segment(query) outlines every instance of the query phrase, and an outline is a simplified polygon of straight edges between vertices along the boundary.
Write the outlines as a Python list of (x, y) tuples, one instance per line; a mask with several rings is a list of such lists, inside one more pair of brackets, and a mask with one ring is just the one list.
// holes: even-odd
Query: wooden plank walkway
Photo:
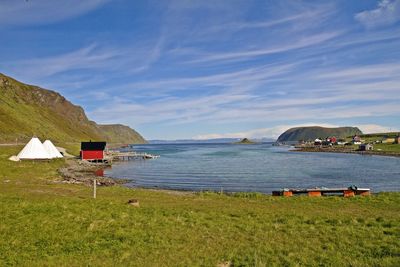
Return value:
[(147, 153), (129, 152), (111, 152), (107, 153), (106, 157), (111, 159), (112, 160), (116, 160), (125, 161), (139, 159), (155, 159), (160, 157), (159, 155), (155, 155)]

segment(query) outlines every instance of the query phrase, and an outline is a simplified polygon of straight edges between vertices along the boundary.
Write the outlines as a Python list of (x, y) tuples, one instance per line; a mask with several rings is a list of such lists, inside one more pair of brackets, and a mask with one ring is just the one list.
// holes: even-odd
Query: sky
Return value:
[(400, 131), (400, 0), (277, 1), (227, 0), (210, 1), (182, 0), (171, 1), (87, 0), (0, 0), (0, 72), (24, 82), (59, 92), (75, 104), (82, 106), (90, 119), (100, 123), (122, 123), (136, 129), (147, 139), (200, 139), (228, 137), (275, 138), (286, 129), (295, 126), (319, 125), (328, 127), (343, 126), (358, 126), (363, 132)]

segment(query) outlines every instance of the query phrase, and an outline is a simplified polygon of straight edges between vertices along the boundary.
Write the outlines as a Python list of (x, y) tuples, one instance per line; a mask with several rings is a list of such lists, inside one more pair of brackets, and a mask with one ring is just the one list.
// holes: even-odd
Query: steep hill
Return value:
[(345, 137), (357, 134), (363, 134), (357, 127), (348, 127), (328, 128), (316, 126), (312, 126), (310, 127), (297, 127), (289, 129), (280, 135), (277, 140), (279, 142), (295, 141), (304, 140), (313, 140), (317, 138), (324, 138), (330, 136), (335, 136), (338, 138), (345, 138)]
[(147, 142), (139, 133), (127, 126), (119, 124), (112, 124), (110, 125), (98, 125), (98, 127), (102, 133), (102, 134), (105, 138), (106, 141), (117, 143), (142, 144)]
[[(42, 139), (49, 138), (57, 142), (77, 142), (83, 140), (105, 140), (116, 143), (121, 141), (121, 137), (117, 134), (111, 135), (108, 132), (115, 126), (106, 126), (108, 131), (104, 132), (102, 126), (98, 125), (94, 122), (89, 120), (82, 108), (73, 104), (58, 93), (35, 86), (24, 84), (0, 73), (0, 143), (20, 141), (26, 141), (34, 135)], [(146, 141), (136, 132), (133, 129), (128, 139), (122, 143), (142, 143)], [(127, 129), (123, 132), (129, 132)], [(124, 136), (129, 136), (125, 133)]]

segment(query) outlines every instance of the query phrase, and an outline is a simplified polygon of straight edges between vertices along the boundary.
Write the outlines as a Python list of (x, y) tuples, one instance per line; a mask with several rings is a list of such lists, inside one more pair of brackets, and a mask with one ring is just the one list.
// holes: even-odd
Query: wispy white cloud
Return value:
[[(116, 19), (117, 12), (129, 2), (115, 2), (110, 11), (110, 18), (116, 26), (121, 21), (128, 23), (113, 33), (108, 26), (89, 34), (85, 28), (72, 35), (73, 43), (65, 37), (61, 46), (41, 48), (31, 53), (6, 57), (0, 63), (1, 70), (22, 80), (58, 90), (90, 111), (90, 117), (101, 122), (118, 122), (143, 127), (176, 128), (179, 133), (191, 130), (191, 125), (202, 124), (212, 134), (214, 125), (227, 125), (223, 132), (237, 136), (272, 136), (283, 129), (262, 128), (266, 125), (290, 125), (296, 121), (356, 121), (359, 117), (364, 122), (379, 116), (394, 116), (399, 113), (400, 67), (397, 61), (399, 55), (397, 47), (400, 43), (400, 30), (392, 27), (371, 31), (365, 31), (347, 20), (354, 17), (353, 11), (345, 10), (334, 2), (280, 1), (270, 2), (241, 0), (237, 1), (209, 1), (173, 0), (149, 5), (155, 12), (143, 13), (143, 5), (131, 4), (132, 16), (138, 10), (134, 20)], [(0, 25), (38, 25), (69, 19), (91, 11), (105, 4), (107, 0), (69, 1), (0, 1)], [(382, 1), (378, 8), (357, 14), (356, 19), (365, 25), (383, 25), (380, 17), (397, 14), (389, 8), (397, 7), (399, 1)], [(26, 38), (37, 46), (42, 45), (42, 37), (68, 27), (64, 24), (43, 27), (26, 27)], [(238, 129), (238, 125), (261, 125), (258, 129), (240, 132), (229, 129)], [(36, 34), (37, 28), (41, 31), (35, 38), (29, 38), (29, 34)], [(83, 31), (88, 38), (79, 39)], [(58, 42), (53, 35), (51, 44)], [(10, 31), (15, 28), (0, 27)], [(13, 15), (4, 18), (5, 13)], [(9, 36), (17, 35), (9, 32)], [(156, 134), (161, 135), (161, 129)]]
[[(312, 123), (291, 124), (283, 125), (278, 125), (273, 127), (253, 129), (245, 131), (240, 132), (226, 133), (219, 133), (203, 134), (194, 136), (193, 139), (200, 140), (212, 139), (221, 138), (266, 138), (277, 139), (282, 133), (291, 128), (296, 127), (317, 126), (330, 128), (341, 127), (345, 125), (332, 124), (320, 122), (314, 122)], [(399, 128), (395, 128), (382, 125), (374, 124), (360, 124), (351, 126), (357, 127), (364, 133), (378, 133), (394, 131), (400, 131)]]
[(319, 44), (332, 39), (339, 36), (343, 32), (339, 31), (333, 32), (326, 32), (305, 37), (301, 38), (290, 43), (282, 44), (281, 45), (268, 48), (252, 50), (235, 52), (223, 53), (217, 53), (213, 55), (204, 56), (198, 59), (191, 61), (191, 63), (205, 62), (214, 61), (228, 61), (245, 60), (251, 58), (273, 54), (285, 52), (293, 50), (307, 47)]
[(91, 72), (91, 77), (98, 76), (105, 71), (109, 74), (115, 72), (128, 75), (142, 72), (148, 69), (152, 64), (158, 60), (162, 47), (162, 39), (159, 39), (151, 50), (147, 48), (150, 44), (139, 44), (133, 48), (127, 47), (116, 47), (101, 45), (95, 43), (78, 48), (74, 50), (49, 56), (29, 58), (0, 63), (0, 66), (7, 70), (9, 74), (18, 77), (23, 76), (25, 80), (37, 82), (47, 79), (51, 76), (59, 75), (60, 82), (56, 83), (49, 83), (55, 86), (60, 86), (64, 87), (69, 84), (73, 86), (77, 83), (90, 86), (89, 81), (95, 82), (99, 79), (88, 78), (86, 74), (84, 80), (78, 77), (81, 75), (69, 74), (69, 81), (64, 81), (63, 77), (64, 73), (78, 70)]
[(93, 44), (74, 51), (53, 56), (38, 58), (25, 59), (11, 63), (11, 69), (18, 73), (21, 72), (28, 77), (43, 77), (50, 76), (54, 74), (72, 70), (85, 69), (94, 69), (101, 68), (107, 61), (120, 55), (117, 51), (109, 50), (106, 51), (102, 50), (96, 50), (96, 45)]
[(241, 70), (237, 70), (228, 72), (221, 72), (217, 74), (212, 74), (200, 76), (174, 78), (139, 82), (126, 84), (123, 87), (130, 92), (138, 90), (142, 91), (145, 89), (154, 89), (158, 92), (172, 91), (184, 89), (187, 90), (191, 88), (196, 88), (210, 86), (219, 86), (223, 88), (237, 88), (239, 87), (243, 89), (251, 87), (263, 81), (266, 81), (275, 77), (287, 74), (299, 64), (294, 63), (292, 64), (269, 64), (264, 66), (258, 67), (245, 68)]
[(228, 133), (222, 133), (203, 134), (194, 136), (193, 139), (200, 140), (212, 139), (221, 138), (270, 138), (274, 139), (278, 138), (280, 134), (289, 129), (293, 127), (310, 126), (333, 127), (339, 127), (336, 125), (324, 123), (301, 123), (303, 124), (289, 125), (278, 125), (273, 127), (253, 129), (245, 131), (240, 132)]
[(374, 124), (360, 124), (356, 126), (365, 134), (374, 133), (378, 133), (391, 132), (395, 132), (400, 131), (400, 128), (396, 127), (390, 127), (382, 125)]
[[(102, 109), (97, 109), (90, 112), (90, 115), (97, 120), (103, 122), (109, 122), (116, 119), (119, 120), (132, 122), (137, 124), (157, 123), (163, 125), (177, 126), (189, 123), (197, 123), (201, 122), (222, 124), (233, 123), (243, 123), (248, 122), (250, 118), (252, 122), (267, 123), (292, 120), (332, 120), (366, 118), (389, 116), (400, 112), (400, 108), (397, 104), (399, 100), (394, 100), (387, 103), (378, 103), (362, 106), (356, 104), (338, 103), (330, 103), (323, 106), (308, 105), (300, 107), (292, 106), (279, 106), (271, 108), (246, 108), (241, 104), (246, 102), (246, 106), (257, 105), (256, 97), (252, 96), (234, 96), (230, 97), (217, 95), (215, 96), (202, 98), (197, 100), (189, 100), (175, 99), (159, 101), (145, 104), (133, 103), (111, 103), (102, 107)], [(136, 114), (135, 118), (132, 120), (132, 114)]]
[(256, 29), (259, 30), (266, 30), (277, 27), (287, 26), (291, 26), (296, 25), (295, 29), (298, 30), (303, 26), (312, 26), (317, 21), (321, 22), (325, 19), (327, 19), (337, 11), (330, 5), (322, 5), (316, 7), (312, 9), (307, 9), (285, 15), (279, 17), (261, 21), (248, 21), (242, 20), (231, 22), (224, 23), (220, 24), (216, 24), (200, 32), (196, 32), (196, 36), (199, 38), (204, 38), (212, 36), (210, 35), (219, 36), (227, 33), (231, 34), (239, 32), (239, 31)]
[[(400, 112), (400, 106), (396, 103), (400, 102), (400, 97), (397, 93), (400, 89), (400, 78), (395, 70), (400, 67), (396, 64), (389, 63), (361, 67), (350, 67), (345, 69), (335, 70), (328, 68), (309, 73), (310, 86), (303, 88), (301, 77), (292, 77), (284, 81), (282, 88), (301, 86), (301, 90), (291, 90), (289, 94), (272, 94), (275, 90), (266, 90), (262, 93), (253, 91), (275, 77), (266, 75), (271, 73), (260, 70), (254, 73), (248, 72), (198, 77), (194, 79), (182, 79), (157, 82), (157, 81), (137, 87), (142, 89), (146, 88), (158, 91), (165, 87), (174, 88), (194, 88), (207, 85), (220, 86), (224, 89), (209, 94), (198, 95), (194, 98), (166, 96), (143, 104), (138, 101), (132, 101), (127, 98), (122, 101), (108, 103), (100, 109), (92, 110), (91, 115), (98, 120), (108, 122), (116, 118), (129, 120), (131, 114), (141, 114), (135, 120), (135, 124), (160, 123), (167, 125), (179, 125), (188, 123), (203, 122), (235, 123), (246, 122), (250, 117), (252, 122), (273, 122), (285, 120), (314, 120), (322, 118), (326, 120), (337, 119), (360, 118), (386, 116)], [(235, 90), (243, 86), (247, 90)], [(377, 77), (382, 80), (371, 81)], [(371, 70), (377, 73), (375, 77)], [(382, 75), (390, 71), (389, 75)]]
[(83, 1), (79, 0), (70, 0), (66, 1), (62, 0), (45, 0), (37, 1), (33, 0), (29, 1), (2, 0), (0, 3), (0, 25), (30, 25), (51, 23), (75, 17), (89, 12), (101, 6), (111, 0), (87, 0)]
[(315, 78), (326, 79), (334, 79), (347, 80), (370, 79), (374, 77), (377, 78), (399, 77), (398, 75), (400, 72), (400, 64), (396, 63), (384, 63), (386, 64), (381, 64), (365, 65), (357, 67), (353, 67), (345, 69), (342, 69), (319, 75)]
[(381, 0), (378, 4), (378, 8), (371, 10), (367, 10), (356, 14), (355, 19), (362, 23), (365, 27), (370, 28), (375, 28), (383, 26), (391, 25), (399, 21), (400, 21), (400, 0)]

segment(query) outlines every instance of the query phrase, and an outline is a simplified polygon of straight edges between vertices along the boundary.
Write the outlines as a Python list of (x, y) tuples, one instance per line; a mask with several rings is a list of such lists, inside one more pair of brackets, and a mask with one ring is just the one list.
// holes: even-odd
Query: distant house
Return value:
[(361, 137), (357, 135), (354, 135), (352, 138), (352, 143), (356, 145), (360, 145), (362, 142)]
[(400, 135), (395, 138), (395, 142), (393, 143), (398, 144), (400, 144)]
[(314, 140), (314, 144), (315, 146), (319, 146), (322, 145), (322, 140), (318, 138)]
[(327, 146), (332, 146), (332, 143), (329, 141), (326, 140), (322, 141), (321, 145), (326, 147)]
[(373, 145), (371, 144), (362, 144), (360, 145), (359, 146), (359, 151), (369, 151), (373, 150)]
[(338, 145), (345, 145), (346, 144), (346, 140), (344, 139), (338, 139), (337, 142)]
[(105, 160), (104, 159), (104, 151), (106, 146), (106, 142), (95, 142), (89, 141), (91, 142), (81, 142), (81, 150), (80, 155), (82, 160), (97, 161)]

